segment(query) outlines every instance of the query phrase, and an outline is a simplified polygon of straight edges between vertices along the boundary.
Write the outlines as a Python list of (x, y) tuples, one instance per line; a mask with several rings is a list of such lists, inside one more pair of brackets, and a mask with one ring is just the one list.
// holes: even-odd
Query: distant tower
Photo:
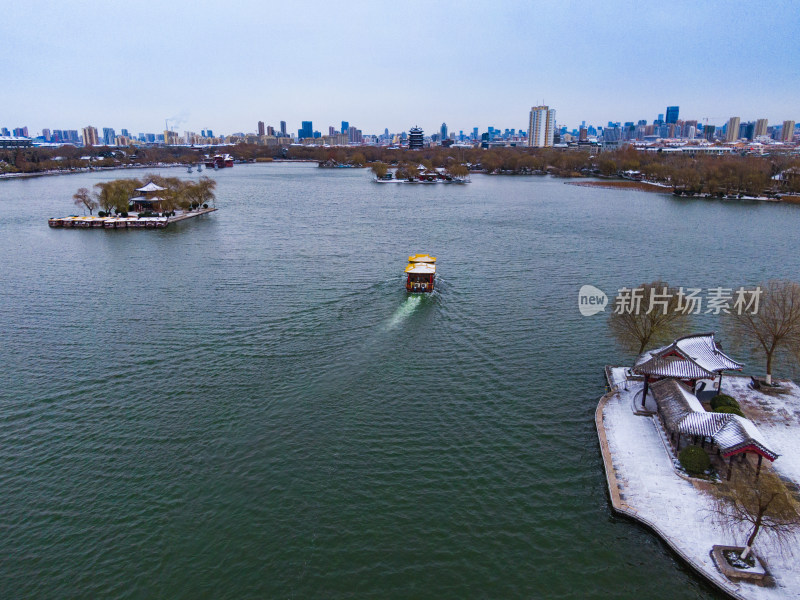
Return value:
[(286, 122), (284, 121), (280, 121), (280, 129), (281, 135), (282, 137), (286, 137), (287, 132), (286, 127)]
[(446, 140), (448, 136), (448, 129), (446, 123), (442, 123), (440, 130), (441, 136), (441, 140)]
[(83, 129), (83, 142), (84, 146), (95, 146), (99, 145), (98, 134), (97, 129), (92, 126), (88, 126)]
[(422, 128), (416, 126), (410, 129), (408, 137), (408, 149), (423, 149), (423, 139), (424, 137)]
[(679, 115), (679, 106), (668, 106), (666, 114), (666, 124), (674, 124), (677, 122)]
[(794, 131), (796, 123), (792, 120), (785, 120), (782, 127), (781, 134), (781, 141), (792, 141), (794, 136)]
[(341, 124), (341, 132), (342, 134), (346, 134), (348, 132), (349, 126), (349, 122), (345, 121), (342, 121)]
[(528, 147), (549, 147), (553, 145), (555, 125), (555, 109), (550, 110), (548, 106), (536, 106), (531, 109), (529, 118), (528, 143)]
[(755, 127), (754, 133), (754, 137), (764, 136), (767, 135), (768, 120), (764, 118), (757, 120)]
[(264, 136), (265, 134), (265, 123), (262, 121), (258, 121), (258, 135), (260, 136)]
[(731, 117), (728, 122), (726, 132), (726, 141), (731, 142), (735, 141), (739, 139), (740, 117)]

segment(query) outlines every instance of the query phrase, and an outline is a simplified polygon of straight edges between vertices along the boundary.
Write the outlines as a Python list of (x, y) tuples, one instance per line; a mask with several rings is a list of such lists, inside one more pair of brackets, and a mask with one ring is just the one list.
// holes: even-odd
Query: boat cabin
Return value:
[(407, 276), (406, 285), (407, 292), (431, 292), (434, 290), (435, 276), (435, 264), (436, 258), (426, 254), (416, 254), (409, 257), (409, 263), (405, 270)]

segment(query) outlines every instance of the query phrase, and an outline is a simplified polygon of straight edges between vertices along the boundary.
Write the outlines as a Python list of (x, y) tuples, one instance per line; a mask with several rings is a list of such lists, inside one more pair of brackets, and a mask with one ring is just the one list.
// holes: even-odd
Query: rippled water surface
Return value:
[[(45, 219), (74, 212), (70, 197), (77, 188), (125, 174), (103, 173), (0, 182), (0, 383), (0, 598), (710, 598), (716, 594), (682, 566), (651, 533), (610, 515), (593, 419), (605, 363), (629, 359), (609, 340), (603, 314), (585, 318), (577, 311), (577, 290), (587, 282), (609, 291), (661, 277), (678, 286), (739, 286), (776, 276), (798, 278), (800, 207), (691, 201), (640, 192), (578, 188), (555, 179), (474, 176), (469, 186), (375, 185), (363, 170), (322, 170), (308, 164), (239, 165), (216, 173), (219, 212), (159, 231), (50, 230)], [(409, 298), (401, 280), (407, 254), (426, 251), (438, 257), (437, 293)]]

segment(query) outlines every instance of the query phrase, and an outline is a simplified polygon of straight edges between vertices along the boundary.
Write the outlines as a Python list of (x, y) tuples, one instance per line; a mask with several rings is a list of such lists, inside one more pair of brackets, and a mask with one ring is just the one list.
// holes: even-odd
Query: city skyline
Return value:
[[(780, 1), (764, 7), (742, 2), (653, 6), (636, 3), (500, 3), (488, 7), (476, 2), (405, 3), (397, 7), (369, 2), (291, 7), (276, 3), (239, 3), (220, 11), (217, 5), (202, 2), (158, 4), (68, 6), (49, 2), (7, 6), (0, 28), (0, 49), (8, 60), (4, 66), (7, 85), (0, 89), (1, 120), (9, 127), (26, 126), (35, 134), (46, 128), (123, 127), (136, 132), (161, 132), (166, 118), (176, 130), (254, 131), (258, 120), (277, 128), (281, 119), (295, 132), (302, 121), (311, 120), (321, 132), (347, 118), (364, 132), (406, 131), (415, 124), (432, 133), (445, 121), (452, 131), (480, 126), (526, 128), (529, 108), (541, 104), (558, 108), (558, 122), (573, 127), (584, 121), (600, 126), (608, 121), (653, 120), (669, 106), (681, 106), (681, 116), (722, 126), (734, 114), (744, 122), (765, 118), (772, 124), (799, 117), (794, 101), (800, 94), (800, 59), (791, 44), (800, 22), (795, 4)], [(94, 32), (89, 35), (63, 42), (69, 31)], [(106, 33), (115, 29), (124, 34), (123, 41)], [(387, 28), (387, 11), (393, 15)]]

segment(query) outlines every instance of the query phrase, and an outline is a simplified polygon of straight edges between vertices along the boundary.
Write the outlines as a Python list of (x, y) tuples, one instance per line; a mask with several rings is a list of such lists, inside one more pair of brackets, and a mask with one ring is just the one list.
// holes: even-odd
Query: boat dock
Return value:
[(97, 228), (120, 229), (134, 228), (159, 229), (165, 228), (174, 223), (197, 217), (216, 211), (216, 207), (185, 212), (169, 217), (140, 217), (136, 216), (120, 217), (71, 216), (62, 218), (49, 218), (48, 225), (52, 228)]

